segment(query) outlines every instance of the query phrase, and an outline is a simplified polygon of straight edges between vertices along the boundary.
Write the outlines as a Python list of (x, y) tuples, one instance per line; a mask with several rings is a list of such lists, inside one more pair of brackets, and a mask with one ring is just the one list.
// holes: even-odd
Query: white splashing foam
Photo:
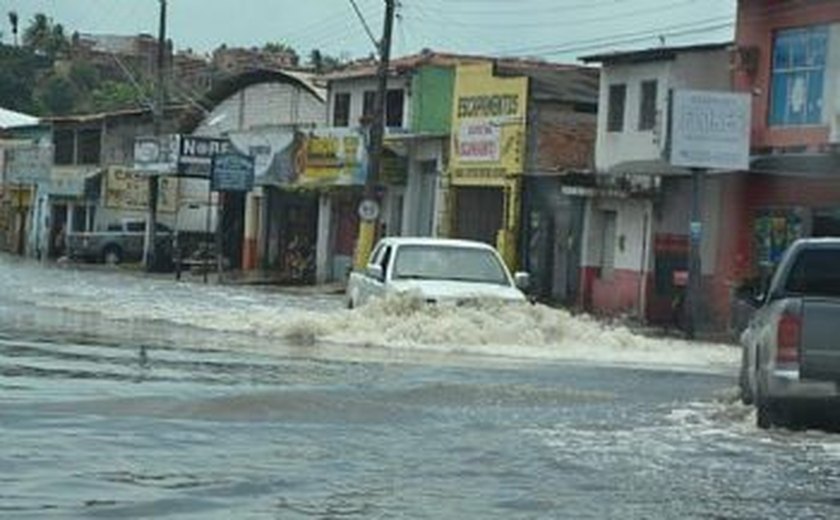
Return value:
[[(305, 299), (259, 293), (240, 288), (178, 284), (169, 281), (46, 270), (49, 276), (32, 285), (33, 276), (25, 276), (30, 283), (17, 292), (19, 297), (37, 305), (96, 314), (109, 319), (139, 321), (153, 320), (214, 331), (253, 334), (285, 343), (308, 345), (320, 342), (324, 343), (439, 353), (451, 353), (538, 360), (557, 360), (733, 372), (739, 358), (739, 350), (730, 346), (642, 336), (624, 327), (606, 325), (586, 316), (574, 316), (568, 312), (539, 305), (502, 303), (486, 301), (467, 306), (430, 306), (411, 296), (393, 296), (354, 310), (338, 309), (335, 301), (327, 305), (313, 305)], [(2, 283), (9, 288), (18, 285), (10, 275)]]

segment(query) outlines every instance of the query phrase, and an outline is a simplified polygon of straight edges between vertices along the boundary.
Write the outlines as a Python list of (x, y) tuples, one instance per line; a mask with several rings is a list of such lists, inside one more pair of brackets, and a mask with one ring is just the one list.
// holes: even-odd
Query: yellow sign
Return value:
[(528, 77), (503, 78), (494, 76), (492, 63), (458, 65), (456, 74), (454, 100), (452, 117), (453, 125), (451, 144), (450, 168), (453, 184), (498, 185), (507, 178), (521, 175), (524, 169), (525, 144), (527, 113)]
[(300, 185), (361, 185), (365, 183), (366, 166), (365, 162), (366, 156), (362, 134), (352, 130), (327, 129), (314, 131), (306, 136), (303, 145), (298, 154), (298, 170), (301, 174), (299, 180)]
[[(148, 210), (148, 176), (138, 174), (127, 168), (113, 167), (108, 170), (105, 180), (104, 203), (107, 208), (123, 210)], [(174, 177), (160, 176), (159, 183), (158, 210), (162, 212), (174, 212), (177, 206), (178, 188), (178, 179)]]

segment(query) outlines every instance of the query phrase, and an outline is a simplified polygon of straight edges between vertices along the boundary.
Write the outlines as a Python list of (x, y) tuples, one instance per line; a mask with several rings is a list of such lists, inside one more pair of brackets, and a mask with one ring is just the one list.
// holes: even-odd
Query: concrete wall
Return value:
[[(363, 114), (364, 96), (365, 91), (377, 91), (377, 84), (375, 77), (357, 79), (339, 80), (332, 82), (330, 86), (326, 110), (326, 126), (333, 126), (333, 112), (335, 104), (335, 94), (350, 93), (350, 107), (349, 124), (350, 128), (360, 126), (360, 120)], [(411, 77), (388, 78), (388, 90), (404, 89), (403, 128), (408, 130), (412, 121), (412, 93), (410, 88)]]
[(560, 103), (533, 102), (534, 107), (531, 113), (535, 116), (535, 120), (528, 123), (535, 126), (536, 133), (534, 137), (533, 150), (529, 149), (527, 171), (554, 172), (562, 172), (568, 169), (590, 169), (594, 167), (594, 155), (597, 119), (597, 114), (591, 113), (575, 112), (573, 106)]
[(304, 125), (315, 125), (322, 126), (326, 123), (324, 103), (310, 92), (295, 85), (277, 82), (252, 85), (232, 95), (217, 105), (204, 119), (194, 132), (195, 135), (206, 136), (220, 136), (233, 131), (250, 129), (263, 126)]
[(411, 130), (418, 133), (449, 134), (451, 128), (452, 99), (453, 95), (455, 74), (453, 67), (423, 66), (416, 71), (411, 83), (411, 118)]
[[(670, 89), (730, 90), (729, 58), (726, 50), (681, 53), (673, 60), (637, 64), (605, 65), (602, 70), (599, 98), (598, 123), (595, 163), (596, 170), (606, 171), (620, 163), (630, 161), (646, 161), (660, 159), (666, 143), (668, 95)], [(652, 130), (639, 130), (641, 83), (650, 80), (657, 80), (656, 124)], [(618, 84), (626, 84), (626, 94), (623, 132), (607, 132), (607, 122), (609, 107), (609, 86)]]

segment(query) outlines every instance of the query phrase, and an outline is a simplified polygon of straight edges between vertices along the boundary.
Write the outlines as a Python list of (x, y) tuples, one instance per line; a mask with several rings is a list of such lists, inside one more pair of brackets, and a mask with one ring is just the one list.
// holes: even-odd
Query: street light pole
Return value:
[[(365, 185), (363, 205), (370, 207), (377, 207), (375, 203), (375, 188), (381, 167), (381, 160), (385, 129), (385, 116), (388, 73), (390, 61), (391, 44), (396, 0), (385, 0), (385, 14), (382, 40), (379, 44), (379, 51), (380, 59), (378, 64), (377, 75), (378, 88), (376, 92), (373, 122), (369, 134), (368, 159), (368, 168)], [(354, 266), (357, 270), (363, 268), (373, 248), (378, 218), (378, 210), (368, 219), (360, 209), (361, 217), (354, 259)]]

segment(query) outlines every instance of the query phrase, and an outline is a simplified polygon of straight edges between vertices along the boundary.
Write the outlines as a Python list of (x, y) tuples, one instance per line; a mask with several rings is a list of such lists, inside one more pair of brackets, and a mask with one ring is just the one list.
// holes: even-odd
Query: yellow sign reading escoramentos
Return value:
[(521, 175), (524, 169), (524, 163), (528, 85), (528, 77), (503, 78), (494, 76), (492, 63), (458, 65), (456, 72), (450, 164), (450, 170), (453, 182), (465, 184), (498, 184), (509, 177)]

